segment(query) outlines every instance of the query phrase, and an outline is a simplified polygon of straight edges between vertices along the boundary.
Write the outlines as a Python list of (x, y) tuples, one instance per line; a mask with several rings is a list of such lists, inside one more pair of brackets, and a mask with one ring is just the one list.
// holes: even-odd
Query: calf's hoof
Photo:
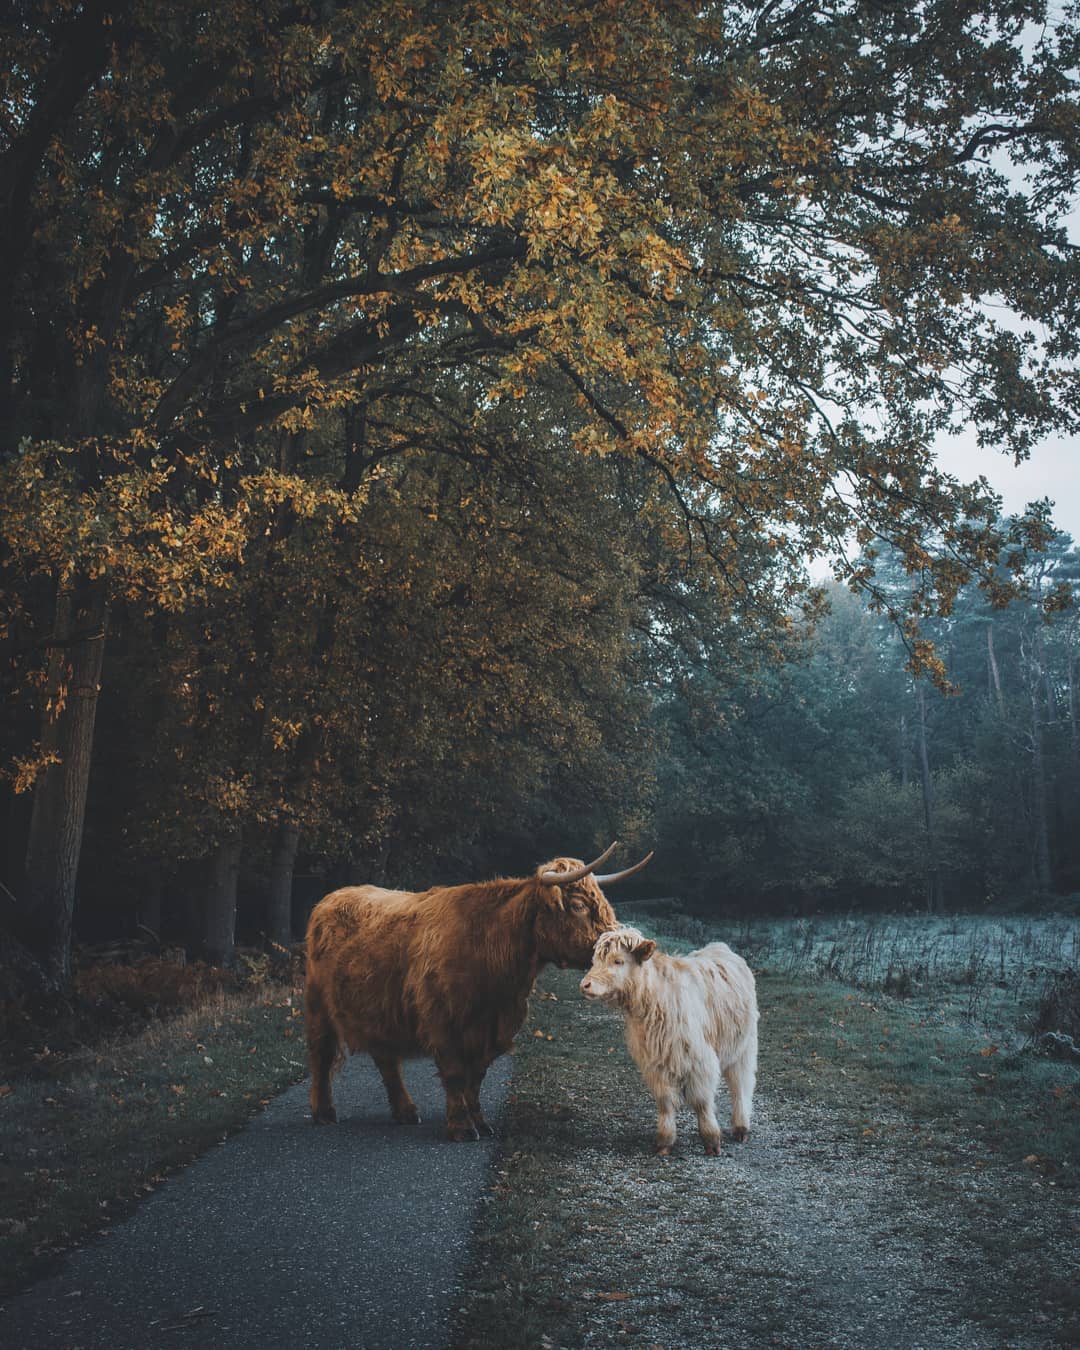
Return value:
[(741, 1127), (731, 1130), (731, 1136), (732, 1142), (737, 1143), (744, 1143), (748, 1139), (749, 1131), (747, 1127)]
[(721, 1155), (721, 1145), (719, 1140), (706, 1140), (704, 1143), (704, 1151), (707, 1156), (713, 1156), (717, 1157)]
[(479, 1140), (479, 1135), (475, 1127), (470, 1125), (447, 1125), (447, 1138), (453, 1142), (471, 1142)]
[(654, 1151), (657, 1156), (666, 1157), (671, 1155), (673, 1144), (657, 1141), (654, 1147)]
[(494, 1137), (494, 1130), (482, 1116), (474, 1116), (472, 1122), (474, 1127), (480, 1137)]
[(336, 1110), (332, 1107), (322, 1107), (312, 1112), (312, 1119), (314, 1124), (337, 1124), (337, 1119)]

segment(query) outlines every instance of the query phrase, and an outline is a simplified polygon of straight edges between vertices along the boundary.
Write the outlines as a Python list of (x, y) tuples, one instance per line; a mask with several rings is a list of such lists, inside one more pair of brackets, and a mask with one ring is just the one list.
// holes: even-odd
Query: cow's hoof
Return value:
[(657, 1156), (666, 1157), (671, 1155), (673, 1145), (668, 1143), (663, 1143), (657, 1142), (654, 1147), (654, 1151)]
[(312, 1119), (314, 1124), (337, 1124), (337, 1119), (336, 1110), (332, 1107), (326, 1107), (312, 1113)]
[(494, 1130), (483, 1117), (472, 1117), (473, 1124), (480, 1137), (494, 1137)]
[(748, 1139), (749, 1133), (747, 1128), (741, 1127), (731, 1130), (731, 1140), (735, 1143), (744, 1143)]
[(721, 1146), (719, 1141), (706, 1141), (704, 1144), (704, 1151), (707, 1156), (721, 1156)]
[(479, 1140), (479, 1135), (476, 1129), (471, 1124), (466, 1126), (448, 1126), (447, 1131), (447, 1136), (450, 1141), (455, 1142), (471, 1142)]
[(403, 1125), (417, 1125), (421, 1123), (421, 1117), (416, 1107), (413, 1107), (392, 1112), (395, 1123)]

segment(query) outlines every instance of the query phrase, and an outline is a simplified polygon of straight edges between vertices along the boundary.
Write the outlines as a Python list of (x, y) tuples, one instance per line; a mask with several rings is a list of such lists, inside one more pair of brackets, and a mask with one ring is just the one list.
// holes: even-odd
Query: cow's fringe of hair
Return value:
[(594, 960), (602, 960), (615, 950), (624, 950), (629, 953), (634, 951), (638, 946), (646, 940), (643, 934), (637, 929), (631, 926), (622, 926), (601, 934), (594, 947)]

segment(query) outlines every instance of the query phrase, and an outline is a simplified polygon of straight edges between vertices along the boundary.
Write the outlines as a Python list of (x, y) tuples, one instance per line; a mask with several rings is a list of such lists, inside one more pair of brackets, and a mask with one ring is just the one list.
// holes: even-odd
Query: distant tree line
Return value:
[(674, 872), (673, 887), (700, 908), (737, 913), (847, 907), (976, 908), (1013, 905), (1080, 892), (1080, 612), (1062, 590), (1080, 576), (1080, 557), (1067, 535), (1057, 534), (1045, 553), (1013, 556), (1013, 567), (1027, 585), (1026, 597), (1003, 608), (992, 607), (980, 589), (964, 587), (949, 614), (923, 621), (943, 666), (940, 685), (908, 674), (902, 631), (888, 614), (911, 580), (894, 559), (878, 559), (878, 608), (874, 610), (839, 585), (829, 592), (830, 611), (813, 634), (791, 644), (788, 662), (721, 685), (695, 677), (657, 704), (654, 716), (663, 745), (657, 781), (657, 843)]

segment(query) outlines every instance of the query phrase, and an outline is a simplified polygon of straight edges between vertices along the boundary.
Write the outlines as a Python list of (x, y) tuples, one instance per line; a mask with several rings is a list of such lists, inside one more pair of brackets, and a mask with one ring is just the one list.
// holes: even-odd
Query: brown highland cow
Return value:
[(491, 1133), (480, 1108), (480, 1086), (492, 1060), (508, 1050), (526, 1015), (527, 999), (540, 968), (547, 963), (588, 968), (598, 935), (616, 926), (615, 914), (600, 888), (640, 870), (652, 855), (627, 870), (603, 877), (592, 874), (615, 848), (614, 844), (591, 864), (561, 857), (541, 867), (531, 878), (437, 887), (416, 894), (369, 886), (349, 887), (330, 893), (315, 906), (308, 923), (305, 1006), (313, 1120), (319, 1123), (336, 1120), (330, 1083), (346, 1052), (368, 1051), (384, 1080), (393, 1117), (398, 1123), (418, 1123), (418, 1111), (402, 1080), (401, 1063), (405, 1057), (433, 1057), (446, 1093), (448, 1138), (459, 1142)]

